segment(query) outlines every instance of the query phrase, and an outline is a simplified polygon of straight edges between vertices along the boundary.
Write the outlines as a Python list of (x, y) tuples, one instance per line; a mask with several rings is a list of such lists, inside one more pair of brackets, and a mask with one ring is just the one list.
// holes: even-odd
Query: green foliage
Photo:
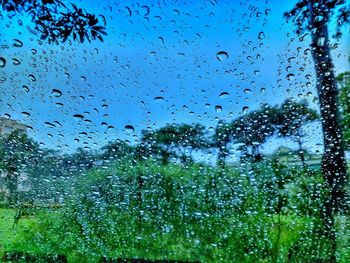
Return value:
[(145, 158), (152, 157), (161, 159), (163, 166), (169, 163), (170, 158), (174, 158), (179, 160), (184, 163), (193, 161), (192, 156), (193, 151), (207, 148), (206, 135), (205, 127), (199, 124), (190, 125), (188, 124), (169, 124), (159, 129), (154, 131), (143, 130), (142, 134), (141, 143), (141, 147), (138, 146), (139, 154)]
[(109, 160), (121, 159), (129, 155), (133, 155), (135, 150), (134, 147), (130, 146), (127, 142), (117, 139), (116, 141), (110, 142), (101, 148), (103, 151), (102, 155), (102, 159)]
[(73, 3), (71, 8), (68, 8), (62, 1), (56, 0), (32, 0), (28, 1), (18, 0), (14, 1), (8, 0), (2, 0), (0, 3), (3, 11), (7, 12), (9, 17), (13, 17), (19, 13), (27, 14), (35, 25), (35, 30), (39, 33), (42, 40), (46, 40), (50, 43), (64, 42), (72, 36), (73, 40), (80, 41), (82, 44), (86, 39), (89, 41), (97, 39), (103, 41), (102, 35), (106, 35), (105, 29), (106, 23), (105, 19), (101, 14), (100, 16), (104, 22), (103, 26), (99, 24), (99, 19), (96, 15), (88, 13), (85, 9), (79, 8)]
[[(232, 140), (236, 143), (241, 144), (240, 149), (243, 153), (242, 159), (249, 158), (252, 162), (256, 162), (262, 160), (262, 156), (259, 151), (259, 147), (270, 137), (274, 135), (275, 129), (273, 122), (273, 117), (274, 119), (276, 109), (270, 106), (271, 105), (263, 104), (260, 109), (251, 112), (233, 121), (231, 129), (232, 131)], [(251, 149), (249, 154), (249, 148)]]
[(15, 204), (19, 201), (19, 195), (18, 190), (19, 178), (22, 173), (26, 171), (38, 161), (38, 152), (39, 148), (37, 143), (36, 143), (27, 136), (27, 134), (16, 131), (11, 133), (8, 137), (0, 138), (0, 168), (5, 174), (4, 180), (4, 184), (9, 191), (8, 202)]
[(221, 166), (225, 166), (226, 160), (229, 155), (229, 151), (228, 146), (231, 141), (232, 138), (231, 133), (231, 125), (223, 121), (219, 121), (219, 122), (215, 130), (215, 132), (213, 136), (211, 146), (218, 149), (218, 151), (217, 164)]
[[(231, 172), (219, 173), (208, 167), (195, 166), (185, 169), (178, 166), (160, 167), (151, 163), (146, 163), (132, 166), (127, 165), (114, 167), (104, 171), (93, 170), (87, 174), (85, 179), (76, 186), (75, 197), (64, 212), (43, 214), (33, 231), (25, 235), (26, 242), (33, 242), (45, 253), (57, 252), (66, 254), (74, 251), (83, 257), (119, 257), (174, 258), (186, 260), (193, 260), (198, 258), (222, 257), (226, 258), (230, 255), (243, 258), (258, 257), (259, 246), (265, 247), (257, 236), (254, 242), (247, 234), (246, 226), (241, 221), (244, 214), (232, 217), (233, 208), (240, 208), (244, 203), (252, 201), (252, 197), (245, 197), (242, 188), (238, 187), (233, 190), (227, 187), (227, 183), (239, 183), (242, 187), (246, 182)], [(239, 251), (229, 246), (236, 246), (230, 239), (233, 234), (242, 243), (245, 239), (250, 245), (246, 248), (249, 253), (245, 256), (244, 247)], [(252, 231), (259, 227), (260, 223), (250, 225)], [(59, 234), (59, 229), (65, 229), (65, 233)], [(198, 247), (203, 247), (205, 251), (200, 252)], [(240, 228), (236, 227), (239, 220)], [(140, 186), (140, 176), (143, 180)]]
[(301, 149), (302, 126), (312, 121), (316, 120), (320, 117), (317, 112), (309, 107), (306, 101), (296, 102), (290, 99), (288, 99), (279, 106), (271, 106), (267, 104), (263, 104), (259, 109), (248, 113), (234, 120), (230, 124), (221, 120), (215, 130), (212, 140), (212, 147), (218, 148), (218, 164), (224, 164), (229, 154), (228, 144), (236, 144), (241, 152), (241, 161), (257, 162), (263, 159), (259, 149), (269, 138), (276, 135), (284, 137), (290, 137), (297, 142)]
[(330, 262), (329, 260), (332, 255), (331, 245), (330, 241), (326, 238), (324, 234), (324, 230), (321, 222), (310, 224), (308, 228), (304, 229), (300, 234), (297, 240), (293, 244), (288, 253), (288, 258), (289, 262)]
[[(328, 23), (333, 15), (337, 22), (336, 27), (336, 37), (340, 37), (342, 34), (341, 28), (345, 25), (350, 23), (350, 7), (348, 1), (344, 0), (320, 0), (316, 1), (303, 0), (299, 0), (297, 4), (293, 8), (291, 11), (285, 13), (285, 17), (286, 17), (288, 21), (292, 19), (297, 29), (297, 33), (301, 34), (307, 30), (312, 29), (313, 24)], [(315, 19), (315, 14), (316, 14), (324, 19)]]
[(341, 74), (336, 78), (340, 87), (339, 103), (340, 105), (342, 118), (343, 132), (345, 147), (349, 149), (350, 143), (350, 72), (346, 72)]
[[(30, 245), (32, 251), (43, 254), (61, 254), (68, 255), (72, 262), (96, 262), (103, 257), (112, 258), (133, 258), (189, 260), (234, 262), (270, 262), (273, 256), (276, 239), (276, 225), (281, 223), (279, 243), (280, 248), (279, 257), (286, 259), (289, 252), (300, 237), (301, 231), (312, 228), (305, 216), (310, 216), (309, 211), (294, 207), (305, 201), (298, 198), (301, 189), (291, 187), (301, 181), (300, 177), (307, 176), (282, 166), (262, 162), (252, 167), (247, 167), (240, 172), (228, 167), (224, 169), (194, 164), (186, 167), (175, 165), (162, 166), (150, 161), (136, 163), (131, 160), (112, 164), (106, 169), (94, 168), (87, 172), (83, 180), (75, 181), (73, 198), (61, 210), (41, 212), (37, 216), (36, 222), (29, 228), (23, 230), (17, 240), (18, 248)], [(287, 196), (281, 208), (279, 200), (281, 194)], [(279, 213), (284, 215), (278, 224), (276, 217)], [(311, 219), (318, 216), (314, 210)]]
[[(299, 249), (298, 244), (305, 243), (303, 253), (318, 260), (327, 259), (330, 242), (323, 236), (319, 242), (316, 236), (322, 234), (320, 215), (326, 191), (319, 172), (306, 172), (269, 160), (244, 164), (240, 167), (215, 167), (195, 163), (184, 165), (169, 164), (161, 166), (155, 156), (141, 162), (136, 158), (138, 149), (120, 140), (103, 147), (101, 155), (80, 149), (72, 154), (63, 156), (58, 153), (35, 148), (24, 134), (24, 137), (9, 136), (9, 141), (14, 154), (18, 151), (26, 158), (35, 156), (36, 162), (27, 167), (33, 184), (29, 194), (47, 200), (64, 196), (64, 206), (58, 210), (42, 209), (25, 214), (36, 219), (22, 226), (19, 219), (17, 235), (5, 249), (27, 252), (40, 255), (66, 255), (71, 262), (97, 262), (103, 258), (127, 258), (166, 259), (211, 262), (284, 262), (288, 259), (295, 260), (293, 256)], [(184, 125), (171, 127), (147, 135), (143, 142), (156, 148), (172, 146), (175, 157), (183, 149), (205, 146), (203, 128)], [(224, 124), (217, 129), (216, 138), (232, 136), (231, 126)], [(313, 242), (318, 249), (324, 249), (325, 253), (319, 253), (313, 247)], [(252, 114), (247, 120), (253, 120), (257, 115)], [(346, 257), (346, 248), (341, 253)], [(305, 231), (310, 237), (303, 237)], [(122, 158), (122, 151), (127, 155)], [(344, 240), (345, 247), (349, 241)], [(99, 160), (103, 163), (95, 165)], [(36, 154), (31, 156), (33, 150)]]
[(278, 127), (278, 135), (285, 137), (295, 137), (299, 138), (303, 136), (301, 129), (303, 125), (308, 123), (319, 119), (319, 114), (315, 110), (310, 108), (306, 100), (299, 102), (294, 101), (290, 99), (285, 100), (279, 108), (277, 113), (273, 120)]

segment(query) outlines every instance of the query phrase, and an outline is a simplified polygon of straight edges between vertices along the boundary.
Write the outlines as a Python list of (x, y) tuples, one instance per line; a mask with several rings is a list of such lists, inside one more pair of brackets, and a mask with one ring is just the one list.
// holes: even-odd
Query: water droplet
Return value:
[(165, 42), (163, 37), (158, 37), (159, 42), (162, 44), (166, 43)]
[(157, 102), (159, 102), (164, 101), (164, 97), (159, 96), (157, 97), (156, 97), (153, 99)]
[(295, 75), (291, 73), (287, 75), (286, 78), (288, 81), (292, 81), (294, 79)]
[(29, 87), (28, 87), (24, 85), (22, 87), (25, 92), (29, 92), (30, 91)]
[(60, 123), (61, 122), (56, 121), (53, 122), (57, 124), (62, 127), (64, 126)]
[(144, 16), (148, 16), (150, 12), (150, 7), (146, 5), (145, 5), (141, 7), (144, 11), (145, 12)]
[(312, 97), (313, 96), (312, 92), (308, 91), (310, 92), (307, 92), (306, 96), (308, 97)]
[(135, 130), (135, 128), (131, 125), (127, 125), (125, 126), (125, 130), (126, 130), (130, 132), (134, 132)]
[(294, 57), (291, 57), (287, 59), (288, 61), (288, 63), (290, 63), (297, 58), (293, 56)]
[(229, 93), (227, 92), (223, 92), (221, 93), (220, 93), (219, 97), (223, 99), (223, 98), (227, 98), (229, 95)]
[(247, 88), (245, 90), (244, 88), (244, 93), (247, 94), (248, 94), (252, 93), (251, 89)]
[(23, 47), (23, 42), (17, 39), (14, 39), (14, 41), (13, 46), (16, 47)]
[(84, 118), (84, 116), (80, 114), (77, 114), (73, 115), (73, 118), (78, 121), (82, 121)]
[(53, 97), (61, 97), (62, 96), (62, 92), (60, 90), (56, 89), (52, 89), (51, 94)]
[(53, 123), (47, 122), (45, 122), (45, 125), (50, 128), (52, 128), (56, 127)]
[(132, 10), (127, 6), (125, 6), (126, 11), (127, 9), (127, 14), (128, 16), (132, 16)]
[(21, 112), (22, 116), (26, 118), (30, 116), (30, 113), (28, 112), (22, 112), (22, 114)]
[(258, 39), (261, 40), (263, 40), (265, 37), (265, 33), (264, 32), (260, 32), (258, 35)]
[(13, 65), (17, 65), (16, 66), (21, 64), (21, 63), (18, 59), (14, 58), (12, 59)]
[(35, 82), (36, 81), (36, 77), (34, 75), (30, 74), (28, 77), (31, 82)]
[(55, 103), (56, 106), (60, 108), (61, 108), (65, 105), (63, 103), (59, 102)]
[(218, 113), (222, 112), (223, 109), (222, 106), (218, 105), (215, 106), (215, 111)]
[(244, 106), (242, 109), (242, 112), (243, 114), (247, 114), (249, 110), (249, 107), (248, 106)]
[(0, 68), (2, 68), (6, 66), (6, 59), (2, 57), (0, 57)]
[(217, 53), (216, 56), (218, 60), (222, 62), (228, 59), (229, 56), (227, 52), (225, 51), (221, 51)]

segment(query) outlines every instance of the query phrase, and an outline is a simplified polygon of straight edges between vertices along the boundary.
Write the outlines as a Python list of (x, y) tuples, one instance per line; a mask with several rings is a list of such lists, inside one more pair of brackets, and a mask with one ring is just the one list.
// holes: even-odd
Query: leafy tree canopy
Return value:
[(341, 109), (342, 119), (342, 124), (344, 128), (343, 134), (346, 148), (348, 148), (349, 150), (350, 144), (350, 72), (344, 72), (337, 77), (338, 84), (340, 85), (340, 92), (339, 101)]
[(310, 108), (306, 100), (299, 102), (294, 101), (290, 99), (288, 99), (282, 103), (275, 118), (274, 117), (274, 121), (278, 126), (278, 135), (283, 137), (290, 136), (301, 136), (300, 128), (305, 124), (312, 121), (319, 119), (319, 114), (315, 110)]
[[(89, 41), (97, 39), (103, 41), (102, 35), (106, 35), (105, 29), (106, 23), (105, 17), (101, 15), (97, 16), (89, 13), (84, 9), (80, 8), (74, 4), (69, 7), (65, 5), (62, 1), (56, 0), (1, 0), (0, 4), (3, 10), (10, 18), (18, 14), (27, 14), (35, 25), (35, 31), (39, 33), (41, 40), (46, 40), (50, 43), (55, 43), (64, 42), (72, 36), (73, 40), (83, 43), (85, 39)], [(102, 20), (102, 25), (99, 21)]]
[(291, 20), (296, 25), (298, 34), (301, 34), (306, 31), (313, 30), (314, 27), (318, 25), (329, 21), (332, 16), (334, 16), (337, 24), (336, 29), (336, 33), (335, 37), (339, 37), (343, 34), (341, 30), (343, 25), (350, 22), (350, 2), (346, 0), (301, 0), (295, 5), (293, 9), (285, 13), (286, 20)]

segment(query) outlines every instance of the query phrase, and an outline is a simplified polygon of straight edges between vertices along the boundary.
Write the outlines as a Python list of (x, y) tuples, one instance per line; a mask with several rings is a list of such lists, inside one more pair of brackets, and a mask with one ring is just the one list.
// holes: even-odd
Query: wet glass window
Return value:
[(349, 36), (350, 4), (348, 0), (300, 0), (282, 1), (240, 0), (164, 1), (0, 0), (0, 258), (5, 262), (329, 262), (350, 262), (350, 194), (348, 170), (350, 143), (350, 40)]

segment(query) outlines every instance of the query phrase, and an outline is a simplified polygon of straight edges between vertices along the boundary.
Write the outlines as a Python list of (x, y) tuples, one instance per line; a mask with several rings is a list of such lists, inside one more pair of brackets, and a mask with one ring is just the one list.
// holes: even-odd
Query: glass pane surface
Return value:
[(349, 30), (350, 4), (348, 0), (299, 0), (283, 1), (240, 0), (164, 1), (0, 0), (0, 256), (3, 262), (350, 262), (350, 230), (348, 169), (350, 142), (350, 45)]

